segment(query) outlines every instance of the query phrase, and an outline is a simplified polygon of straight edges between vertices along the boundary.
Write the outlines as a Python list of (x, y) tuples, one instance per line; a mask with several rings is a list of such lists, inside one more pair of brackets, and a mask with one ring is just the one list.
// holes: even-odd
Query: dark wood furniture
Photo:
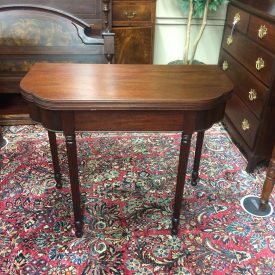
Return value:
[(151, 64), (153, 61), (154, 33), (155, 16), (156, 4), (156, 0), (113, 0), (112, 3), (112, 29), (115, 34), (116, 62), (120, 64)]
[[(82, 216), (80, 204), (80, 192), (79, 187), (75, 133), (77, 131), (181, 131), (182, 135), (172, 225), (172, 233), (177, 235), (184, 188), (186, 170), (192, 133), (204, 131), (223, 118), (226, 102), (230, 95), (233, 87), (231, 82), (221, 70), (216, 66), (199, 65), (195, 66), (171, 65), (129, 65), (55, 64), (35, 64), (21, 82), (22, 95), (30, 103), (30, 115), (33, 120), (41, 123), (48, 129), (55, 173), (58, 187), (61, 187), (60, 172), (55, 134), (55, 130), (64, 132), (66, 143), (73, 203), (76, 232), (76, 236), (80, 237), (83, 233), (82, 228)], [(198, 162), (200, 157), (199, 147), (196, 154)], [(204, 136), (199, 134), (200, 139)], [(195, 170), (198, 165), (194, 164)]]
[(248, 161), (247, 172), (252, 172), (259, 161), (264, 160), (269, 160), (271, 155), (275, 130), (275, 63), (275, 2), (271, 0), (263, 0), (259, 1), (255, 0), (231, 0), (228, 8), (219, 63), (222, 68), (234, 83), (234, 94), (228, 103), (225, 116), (224, 123), (233, 139), (239, 146), (246, 156)]
[(259, 205), (260, 210), (264, 211), (268, 202), (272, 191), (275, 183), (275, 145), (274, 145), (272, 153), (272, 155), (267, 172), (265, 181), (264, 183), (260, 201), (260, 207)]
[(110, 33), (111, 25), (111, 0), (55, 0), (51, 1), (41, 0), (26, 0), (20, 1), (12, 0), (0, 0), (0, 125), (22, 124), (30, 122), (26, 105), (20, 94), (19, 82), (32, 65), (36, 62), (63, 62), (92, 63), (105, 63), (110, 62), (114, 53), (114, 38), (112, 33)]
[(6, 142), (3, 136), (2, 129), (1, 125), (0, 127), (0, 149), (7, 144), (6, 143)]

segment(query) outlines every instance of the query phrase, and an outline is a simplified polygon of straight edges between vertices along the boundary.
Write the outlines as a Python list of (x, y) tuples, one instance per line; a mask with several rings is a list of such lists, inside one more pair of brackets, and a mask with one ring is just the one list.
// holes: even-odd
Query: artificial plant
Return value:
[[(184, 12), (188, 11), (187, 27), (184, 46), (183, 59), (183, 64), (191, 64), (193, 63), (197, 47), (205, 29), (207, 21), (208, 11), (216, 11), (221, 4), (229, 0), (177, 0), (182, 11)], [(202, 18), (201, 26), (193, 45), (192, 52), (190, 58), (188, 60), (190, 48), (191, 21), (193, 17), (198, 18)]]

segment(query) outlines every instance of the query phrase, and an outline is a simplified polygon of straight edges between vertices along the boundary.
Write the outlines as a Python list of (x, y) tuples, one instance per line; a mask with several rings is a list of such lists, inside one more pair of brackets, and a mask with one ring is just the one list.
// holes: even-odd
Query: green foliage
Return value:
[[(193, 7), (194, 5), (193, 12), (193, 16), (196, 17), (202, 17), (204, 12), (204, 8), (206, 3), (206, 0), (193, 0)], [(227, 1), (228, 0), (210, 0), (209, 6), (208, 9), (210, 11), (217, 11), (218, 7), (223, 3)], [(177, 0), (182, 11), (184, 12), (189, 10), (189, 0)]]

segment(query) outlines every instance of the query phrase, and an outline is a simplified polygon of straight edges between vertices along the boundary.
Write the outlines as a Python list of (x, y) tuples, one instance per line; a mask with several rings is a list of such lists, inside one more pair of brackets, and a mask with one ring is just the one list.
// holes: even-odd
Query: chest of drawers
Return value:
[(275, 138), (275, 71), (275, 2), (270, 0), (255, 1), (247, 0), (233, 0), (229, 3), (219, 61), (221, 67), (234, 83), (234, 93), (226, 108), (226, 112), (224, 123), (232, 138), (247, 157), (248, 162), (246, 172), (252, 172), (257, 164), (262, 160), (267, 160), (270, 158), (273, 145)]

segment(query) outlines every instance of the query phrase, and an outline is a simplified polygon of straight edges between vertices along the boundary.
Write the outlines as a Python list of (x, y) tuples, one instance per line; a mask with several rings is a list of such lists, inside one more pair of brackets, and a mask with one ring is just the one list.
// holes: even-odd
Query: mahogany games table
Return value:
[(83, 225), (80, 201), (80, 188), (78, 174), (77, 155), (75, 131), (181, 131), (182, 135), (179, 156), (179, 160), (171, 230), (174, 235), (178, 234), (179, 219), (182, 202), (191, 137), (194, 132), (198, 132), (192, 178), (192, 184), (196, 184), (203, 140), (204, 131), (223, 118), (226, 103), (232, 92), (233, 86), (231, 82), (218, 66), (214, 65), (151, 65), (87, 64), (62, 64), (36, 63), (21, 81), (22, 95), (29, 103), (30, 109), (30, 116), (34, 121), (39, 122), (48, 130), (56, 182), (58, 189), (62, 187), (55, 132), (60, 130), (64, 133), (66, 144), (72, 195), (76, 236), (81, 237), (83, 233)]

